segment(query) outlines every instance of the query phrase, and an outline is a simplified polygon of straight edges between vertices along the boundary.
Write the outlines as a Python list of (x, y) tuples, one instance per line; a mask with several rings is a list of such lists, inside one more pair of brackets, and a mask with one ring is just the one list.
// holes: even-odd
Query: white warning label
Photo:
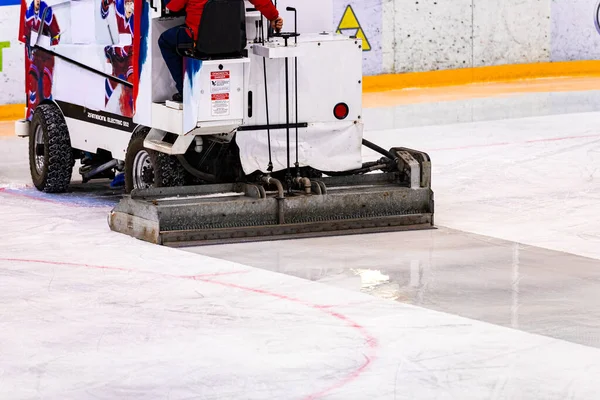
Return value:
[(211, 73), (211, 93), (230, 93), (230, 71), (215, 71)]
[(230, 104), (229, 93), (216, 93), (211, 95), (212, 111), (212, 116), (228, 116), (230, 112)]

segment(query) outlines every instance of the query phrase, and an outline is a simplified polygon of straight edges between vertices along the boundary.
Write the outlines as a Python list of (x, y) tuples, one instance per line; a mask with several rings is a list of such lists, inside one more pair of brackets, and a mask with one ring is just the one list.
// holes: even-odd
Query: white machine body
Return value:
[[(184, 18), (164, 18), (160, 16), (161, 1), (154, 0), (152, 8), (147, 0), (143, 3), (149, 15), (148, 28), (144, 34), (147, 45), (144, 58), (140, 63), (133, 116), (127, 117), (119, 114), (119, 96), (125, 88), (118, 84), (109, 100), (105, 102), (106, 78), (93, 72), (107, 70), (104, 52), (106, 45), (131, 45), (131, 37), (118, 33), (99, 34), (107, 29), (106, 23), (96, 16), (80, 29), (90, 29), (90, 35), (80, 33), (78, 41), (70, 40), (67, 33), (59, 46), (54, 46), (38, 41), (38, 45), (86, 65), (86, 69), (56, 56), (54, 63), (53, 100), (63, 109), (73, 147), (94, 153), (100, 149), (109, 151), (116, 160), (124, 160), (131, 134), (141, 127), (151, 128), (144, 144), (147, 148), (170, 154), (184, 154), (195, 142), (195, 136), (214, 136), (230, 141), (235, 132), (243, 169), (247, 173), (266, 170), (269, 159), (268, 140), (270, 134), (274, 170), (285, 169), (289, 157), (294, 164), (297, 153), (300, 166), (311, 166), (320, 170), (339, 171), (361, 167), (362, 113), (362, 41), (331, 32), (332, 0), (278, 1), (278, 8), (285, 21), (284, 31), (294, 31), (294, 15), (285, 11), (287, 5), (297, 7), (299, 38), (289, 38), (287, 48), (282, 38), (271, 38), (263, 44), (256, 42), (255, 21), (263, 17), (256, 11), (246, 11), (248, 56), (235, 59), (202, 61), (185, 57), (184, 104), (169, 101), (176, 90), (158, 46), (158, 39), (165, 30), (183, 24)], [(82, 0), (76, 4), (79, 13), (88, 9), (96, 15), (97, 1)], [(342, 120), (335, 117), (334, 108), (341, 103), (347, 105), (349, 112)], [(54, 11), (59, 20), (68, 13), (57, 5)], [(70, 2), (64, 2), (64, 7), (76, 8)], [(286, 101), (286, 58), (288, 76)], [(287, 120), (295, 127), (285, 129)], [(175, 134), (175, 141), (165, 139)], [(266, 31), (269, 22), (263, 19)], [(246, 1), (248, 10), (254, 6)]]

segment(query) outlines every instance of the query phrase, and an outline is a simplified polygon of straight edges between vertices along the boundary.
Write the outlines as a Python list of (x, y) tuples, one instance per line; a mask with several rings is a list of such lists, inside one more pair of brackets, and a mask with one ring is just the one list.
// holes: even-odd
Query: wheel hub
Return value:
[(146, 150), (140, 150), (136, 155), (134, 159), (133, 166), (133, 181), (135, 189), (144, 189), (152, 187), (154, 183), (154, 172), (150, 157)]
[(44, 144), (43, 131), (41, 125), (36, 126), (34, 141), (35, 145), (35, 167), (38, 174), (42, 174), (45, 162), (44, 157)]

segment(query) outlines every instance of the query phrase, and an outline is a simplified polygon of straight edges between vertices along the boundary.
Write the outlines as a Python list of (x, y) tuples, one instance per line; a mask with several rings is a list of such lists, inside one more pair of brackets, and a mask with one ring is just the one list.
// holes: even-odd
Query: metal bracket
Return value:
[(407, 148), (400, 148), (392, 148), (390, 152), (397, 154), (404, 164), (405, 168), (409, 170), (411, 188), (431, 188), (431, 161), (429, 155), (423, 152)]
[(167, 132), (154, 128), (152, 128), (149, 132), (144, 141), (144, 147), (153, 150), (171, 155), (185, 154), (194, 139), (194, 135), (185, 135), (187, 136), (178, 135), (174, 143), (163, 142)]
[(402, 150), (396, 150), (396, 152), (404, 164), (406, 169), (409, 169), (410, 179), (410, 186), (412, 189), (421, 188), (421, 169), (419, 163), (408, 151)]

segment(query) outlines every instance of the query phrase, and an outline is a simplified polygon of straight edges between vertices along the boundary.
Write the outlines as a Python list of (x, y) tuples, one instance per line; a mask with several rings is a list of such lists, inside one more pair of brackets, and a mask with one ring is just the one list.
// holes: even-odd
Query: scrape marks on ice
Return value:
[(0, 258), (0, 262), (35, 264), (43, 264), (66, 267), (83, 268), (121, 272), (146, 274), (175, 279), (193, 280), (270, 297), (280, 300), (295, 303), (319, 311), (339, 321), (359, 334), (363, 339), (365, 348), (364, 353), (364, 361), (341, 378), (327, 386), (305, 396), (304, 400), (312, 400), (317, 399), (356, 380), (365, 372), (375, 359), (378, 345), (378, 340), (368, 332), (365, 327), (344, 314), (331, 310), (335, 306), (318, 304), (307, 301), (265, 289), (254, 288), (214, 279), (214, 278), (249, 273), (253, 270), (230, 271), (230, 272), (187, 275), (167, 274), (124, 267), (87, 264), (37, 259), (11, 258)]

